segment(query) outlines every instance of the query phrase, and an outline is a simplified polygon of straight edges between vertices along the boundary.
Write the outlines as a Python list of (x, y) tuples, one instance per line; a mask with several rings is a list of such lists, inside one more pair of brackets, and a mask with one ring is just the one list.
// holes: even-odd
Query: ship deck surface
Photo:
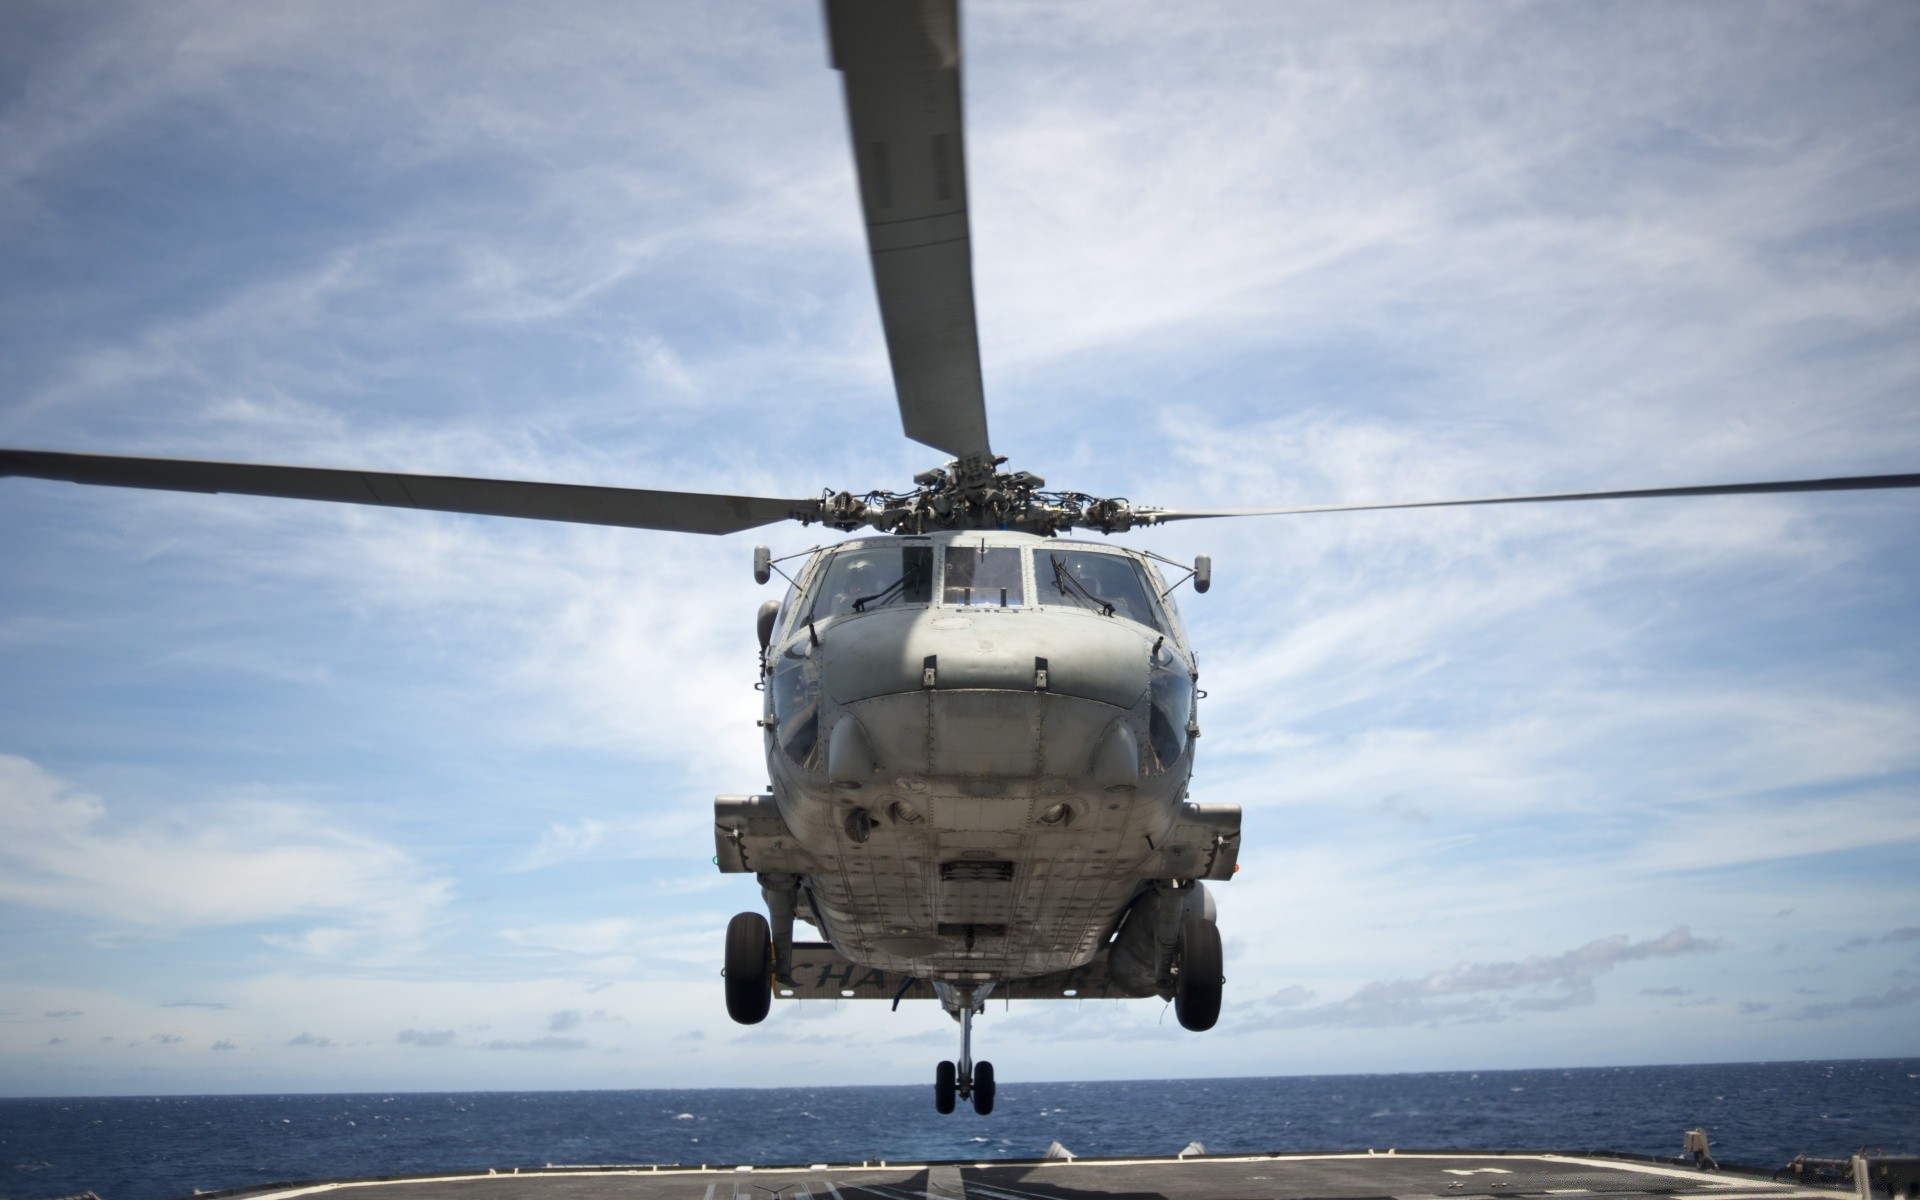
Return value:
[(738, 1168), (665, 1166), (550, 1166), (545, 1169), (286, 1184), (227, 1193), (253, 1200), (290, 1200), (297, 1196), (331, 1196), (341, 1200), (1455, 1200), (1524, 1197), (1528, 1200), (1689, 1196), (1704, 1200), (1833, 1200), (1840, 1190), (1771, 1180), (1763, 1173), (1702, 1171), (1645, 1158), (1568, 1153), (1363, 1152), (1174, 1158), (861, 1164)]

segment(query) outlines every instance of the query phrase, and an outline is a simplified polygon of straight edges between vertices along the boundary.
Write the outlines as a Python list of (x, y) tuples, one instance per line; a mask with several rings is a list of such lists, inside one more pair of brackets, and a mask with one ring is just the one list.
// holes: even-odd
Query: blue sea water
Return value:
[(1800, 1153), (1839, 1158), (1863, 1146), (1920, 1152), (1920, 1059), (1099, 1083), (1002, 1083), (995, 1115), (935, 1114), (929, 1087), (0, 1099), (0, 1200), (48, 1200), (90, 1189), (105, 1200), (166, 1200), (204, 1190), (304, 1179), (555, 1164), (753, 1164), (1039, 1157), (1053, 1140), (1082, 1155), (1171, 1154), (1197, 1139), (1212, 1153), (1338, 1149), (1605, 1149), (1675, 1156), (1686, 1128), (1705, 1125), (1720, 1161), (1774, 1167)]

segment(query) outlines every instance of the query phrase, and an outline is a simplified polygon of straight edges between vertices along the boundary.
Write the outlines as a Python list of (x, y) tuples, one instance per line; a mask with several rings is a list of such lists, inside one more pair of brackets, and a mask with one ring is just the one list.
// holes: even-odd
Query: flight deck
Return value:
[(1690, 1196), (1714, 1200), (1830, 1200), (1854, 1189), (1769, 1178), (1766, 1172), (1743, 1169), (1700, 1170), (1667, 1160), (1599, 1153), (1365, 1152), (1159, 1158), (825, 1164), (766, 1167), (563, 1165), (505, 1171), (279, 1184), (197, 1196), (274, 1200), (334, 1194), (340, 1200), (1440, 1200), (1526, 1197), (1532, 1200)]

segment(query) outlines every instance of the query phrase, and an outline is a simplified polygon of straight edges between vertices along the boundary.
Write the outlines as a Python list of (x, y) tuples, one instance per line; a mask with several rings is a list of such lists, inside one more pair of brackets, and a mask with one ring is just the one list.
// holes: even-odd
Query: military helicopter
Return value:
[[(281, 466), (0, 449), (0, 474), (100, 485), (283, 497), (721, 535), (792, 520), (865, 536), (813, 550), (790, 572), (763, 547), (755, 550), (755, 579), (789, 578), (788, 596), (759, 610), (763, 734), (772, 790), (715, 800), (716, 859), (722, 871), (755, 874), (766, 909), (734, 917), (724, 947), (726, 1008), (742, 1024), (764, 1020), (775, 997), (934, 998), (960, 1023), (960, 1054), (936, 1068), (935, 1107), (950, 1113), (963, 1098), (984, 1115), (995, 1106), (993, 1065), (972, 1060), (972, 1019), (991, 997), (1161, 996), (1192, 1031), (1216, 1023), (1225, 979), (1209, 883), (1231, 879), (1239, 851), (1239, 806), (1189, 799), (1201, 693), (1198, 663), (1172, 596), (1182, 582), (1206, 592), (1212, 563), (1172, 564), (1146, 551), (1066, 536), (1081, 530), (1113, 535), (1178, 520), (1370, 509), (1913, 487), (1917, 474), (1299, 507), (1162, 509), (1057, 489), (993, 453), (984, 403), (972, 291), (956, 0), (828, 0), (825, 19), (833, 66), (841, 73), (879, 304), (905, 436), (949, 457), (901, 490), (833, 491), (791, 499)], [(795, 941), (795, 921), (814, 926), (824, 941)], [(1188, 572), (1169, 586), (1162, 565)]]

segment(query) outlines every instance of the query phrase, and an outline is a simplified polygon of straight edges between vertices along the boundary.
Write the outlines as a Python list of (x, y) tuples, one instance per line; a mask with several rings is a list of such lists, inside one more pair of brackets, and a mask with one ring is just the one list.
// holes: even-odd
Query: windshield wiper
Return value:
[(1054, 584), (1057, 590), (1064, 595), (1072, 595), (1077, 594), (1101, 609), (1106, 616), (1111, 617), (1115, 615), (1115, 605), (1094, 594), (1066, 565), (1058, 555), (1050, 553), (1049, 558), (1053, 568)]
[(902, 593), (913, 572), (909, 572), (903, 574), (891, 584), (881, 591), (867, 596), (856, 598), (852, 604), (852, 612), (863, 613), (870, 602), (879, 601), (883, 605), (890, 602)]

